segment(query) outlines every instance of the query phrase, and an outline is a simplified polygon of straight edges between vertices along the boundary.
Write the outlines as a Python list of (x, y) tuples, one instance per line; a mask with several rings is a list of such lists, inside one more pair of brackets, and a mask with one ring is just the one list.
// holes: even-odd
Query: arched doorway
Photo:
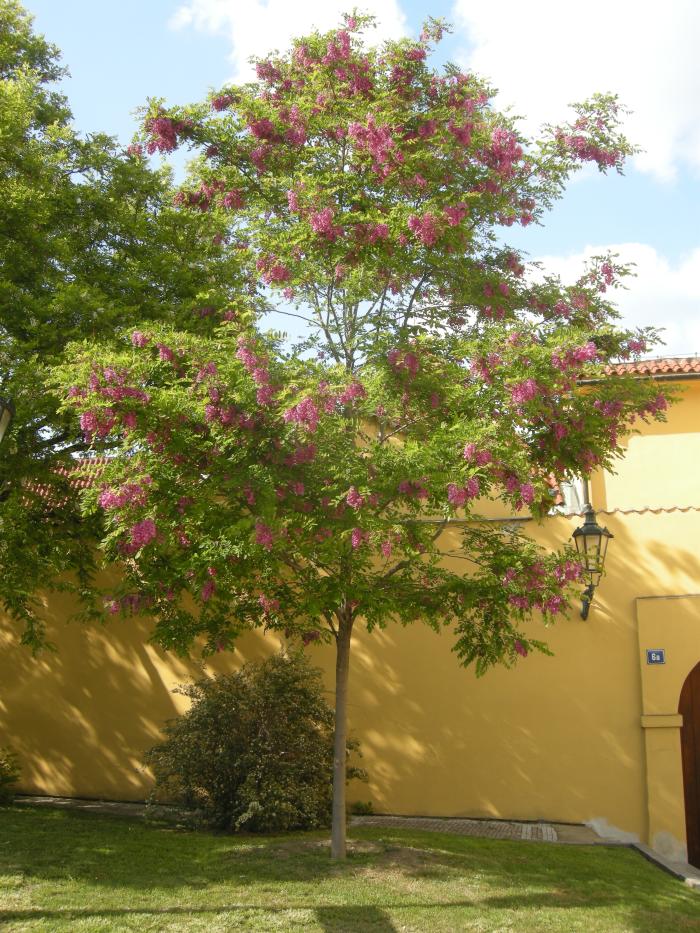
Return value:
[(683, 718), (683, 724), (681, 730), (681, 743), (688, 859), (688, 863), (700, 868), (700, 664), (698, 662), (687, 677), (682, 687), (679, 704), (679, 712)]

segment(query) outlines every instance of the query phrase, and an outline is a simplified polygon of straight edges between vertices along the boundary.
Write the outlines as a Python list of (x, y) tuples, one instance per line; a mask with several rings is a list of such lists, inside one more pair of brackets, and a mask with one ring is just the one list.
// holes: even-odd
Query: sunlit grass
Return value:
[(221, 836), (91, 814), (21, 807), (0, 809), (0, 928), (9, 931), (223, 930), (392, 931), (555, 931), (675, 933), (700, 929), (700, 896), (642, 859), (636, 852), (621, 848), (582, 847), (469, 838), (399, 829), (364, 828), (352, 830), (349, 858), (343, 865), (330, 862), (324, 833), (297, 834), (279, 837)]

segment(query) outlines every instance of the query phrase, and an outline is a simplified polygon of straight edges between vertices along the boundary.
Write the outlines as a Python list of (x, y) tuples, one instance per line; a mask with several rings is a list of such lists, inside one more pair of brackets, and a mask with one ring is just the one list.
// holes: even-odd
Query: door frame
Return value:
[[(686, 838), (688, 849), (688, 862), (693, 857), (693, 866), (700, 866), (700, 816), (699, 799), (700, 783), (700, 661), (690, 671), (683, 684), (679, 701), (679, 712), (683, 719), (680, 731), (686, 818)], [(688, 713), (687, 718), (683, 707), (683, 696)], [(688, 821), (692, 816), (692, 827)]]
[[(687, 861), (685, 806), (680, 737), (682, 718), (678, 711), (681, 690), (688, 675), (700, 659), (700, 594), (636, 598), (636, 608), (641, 678), (642, 715), (640, 724), (644, 735), (648, 827), (647, 841), (652, 848), (674, 861)], [(664, 648), (665, 664), (648, 664), (646, 651)]]

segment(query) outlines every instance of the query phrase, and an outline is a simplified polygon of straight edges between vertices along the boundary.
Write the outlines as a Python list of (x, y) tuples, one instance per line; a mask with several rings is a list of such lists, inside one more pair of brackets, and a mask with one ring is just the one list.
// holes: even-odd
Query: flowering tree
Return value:
[[(344, 856), (347, 691), (352, 627), (418, 622), (452, 630), (458, 659), (480, 671), (547, 647), (530, 634), (533, 613), (548, 622), (567, 609), (567, 591), (581, 573), (570, 552), (542, 553), (529, 538), (480, 519), (479, 502), (492, 497), (541, 517), (551, 504), (547, 477), (610, 465), (635, 417), (661, 417), (666, 400), (634, 379), (600, 378), (608, 361), (640, 353), (653, 335), (618, 330), (606, 292), (625, 271), (602, 256), (570, 287), (551, 277), (535, 283), (520, 254), (502, 244), (500, 227), (537, 222), (581, 162), (618, 170), (631, 147), (619, 133), (616, 100), (602, 96), (578, 107), (574, 125), (546, 129), (541, 140), (528, 143), (491, 103), (492, 91), (478, 79), (449, 66), (441, 76), (428, 68), (426, 58), (443, 27), (431, 20), (419, 41), (401, 40), (373, 50), (361, 42), (367, 19), (353, 16), (337, 31), (296, 41), (288, 53), (257, 62), (258, 82), (224, 89), (207, 104), (167, 111), (155, 101), (145, 119), (144, 149), (168, 153), (184, 142), (202, 153), (177, 199), (182, 208), (225, 222), (247, 284), (233, 301), (215, 303), (220, 327), (210, 336), (147, 323), (115, 344), (76, 347), (76, 361), (55, 376), (96, 450), (109, 443), (115, 454), (85, 497), (85, 510), (104, 512), (106, 559), (123, 567), (123, 587), (104, 596), (107, 613), (146, 610), (154, 619), (157, 642), (182, 651), (201, 635), (211, 651), (226, 649), (241, 631), (255, 626), (337, 645), (333, 857)], [(271, 308), (304, 322), (305, 338), (294, 347), (264, 330), (260, 315)], [(461, 568), (444, 562), (448, 546)]]

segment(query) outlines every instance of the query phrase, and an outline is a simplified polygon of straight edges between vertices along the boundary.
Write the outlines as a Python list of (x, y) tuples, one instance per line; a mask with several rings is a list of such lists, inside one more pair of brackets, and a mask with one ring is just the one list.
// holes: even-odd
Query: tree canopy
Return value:
[(99, 133), (82, 136), (73, 127), (68, 102), (55, 83), (66, 75), (56, 48), (33, 32), (31, 19), (15, 0), (0, 0), (0, 383), (0, 394), (12, 398), (17, 410), (12, 430), (4, 441), (0, 463), (0, 566), (3, 578), (2, 599), (10, 613), (25, 622), (25, 640), (36, 645), (42, 637), (34, 596), (38, 588), (58, 581), (62, 570), (77, 569), (84, 584), (92, 561), (84, 542), (100, 535), (99, 521), (81, 515), (68, 479), (74, 456), (89, 449), (75, 419), (60, 411), (58, 398), (43, 380), (50, 367), (63, 360), (66, 346), (73, 340), (105, 341), (131, 321), (168, 320), (183, 330), (207, 331), (212, 303), (238, 291), (241, 279), (211, 220), (175, 210), (169, 171), (153, 171), (144, 161), (120, 149), (112, 138)]

